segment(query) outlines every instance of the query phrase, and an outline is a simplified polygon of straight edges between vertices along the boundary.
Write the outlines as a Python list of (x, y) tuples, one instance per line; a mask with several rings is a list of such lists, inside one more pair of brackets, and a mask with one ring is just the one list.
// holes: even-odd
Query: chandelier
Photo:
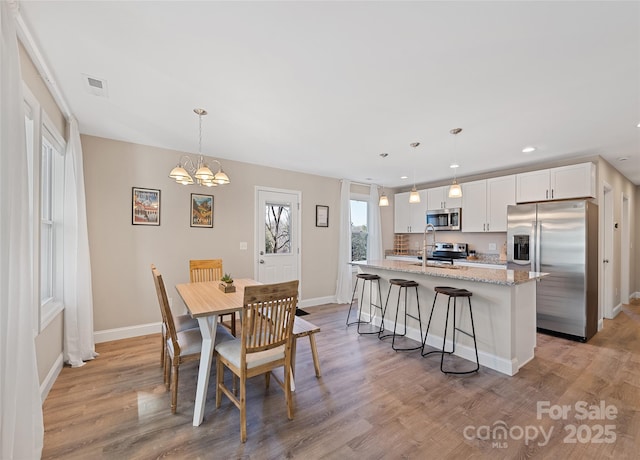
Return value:
[(209, 159), (218, 165), (218, 171), (214, 174), (205, 161), (202, 152), (202, 117), (208, 114), (205, 109), (197, 108), (193, 110), (199, 116), (199, 137), (198, 150), (199, 158), (195, 161), (187, 155), (183, 156), (176, 167), (171, 170), (169, 177), (183, 185), (190, 185), (195, 184), (209, 187), (229, 184), (230, 180), (226, 173), (222, 170), (220, 161), (213, 159)]

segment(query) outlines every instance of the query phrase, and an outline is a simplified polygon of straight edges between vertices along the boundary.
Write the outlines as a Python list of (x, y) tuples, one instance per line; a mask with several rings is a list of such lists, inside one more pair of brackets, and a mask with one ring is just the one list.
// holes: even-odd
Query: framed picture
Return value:
[(316, 205), (316, 227), (328, 227), (329, 217), (329, 207), (322, 205)]
[(191, 214), (190, 223), (191, 227), (213, 228), (213, 207), (214, 203), (213, 201), (214, 197), (210, 195), (204, 195), (191, 193)]
[(132, 225), (149, 225), (160, 226), (160, 190), (134, 187), (132, 189)]

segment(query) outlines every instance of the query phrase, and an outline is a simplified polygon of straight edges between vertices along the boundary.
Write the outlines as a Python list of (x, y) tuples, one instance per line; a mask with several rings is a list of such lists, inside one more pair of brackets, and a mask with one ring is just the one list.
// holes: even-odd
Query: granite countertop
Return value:
[(536, 280), (546, 275), (545, 273), (522, 271), (507, 270), (499, 268), (494, 269), (490, 268), (444, 265), (428, 263), (424, 269), (421, 264), (417, 264), (412, 262), (389, 260), (375, 260), (370, 262), (369, 261), (353, 262), (353, 266), (358, 266), (376, 268), (400, 272), (405, 272), (430, 276), (471, 281), (510, 286)]

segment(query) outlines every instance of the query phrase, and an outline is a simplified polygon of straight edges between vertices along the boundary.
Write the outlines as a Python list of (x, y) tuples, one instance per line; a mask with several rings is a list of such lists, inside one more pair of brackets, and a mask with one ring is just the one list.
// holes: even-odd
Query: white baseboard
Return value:
[(614, 307), (612, 311), (612, 319), (614, 318), (621, 312), (622, 308), (622, 304), (620, 303)]
[(319, 297), (315, 298), (302, 300), (298, 303), (300, 308), (305, 308), (323, 305), (331, 303), (336, 303), (336, 299), (335, 295), (331, 296)]
[(604, 323), (603, 318), (600, 318), (598, 321), (598, 325), (597, 330), (600, 331), (603, 329)]
[(44, 402), (48, 394), (61, 371), (63, 366), (63, 355), (64, 354), (60, 353), (52, 366), (44, 380), (40, 386), (41, 401)]
[(161, 332), (161, 322), (151, 323), (114, 329), (99, 331), (94, 331), (94, 339), (95, 343), (99, 343), (147, 335)]

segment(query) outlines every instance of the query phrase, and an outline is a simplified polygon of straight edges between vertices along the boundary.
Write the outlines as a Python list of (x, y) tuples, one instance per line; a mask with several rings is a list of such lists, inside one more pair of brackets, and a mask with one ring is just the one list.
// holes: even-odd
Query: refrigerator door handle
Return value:
[(537, 220), (535, 224), (535, 250), (534, 254), (535, 270), (536, 272), (540, 272), (541, 260), (541, 221)]

